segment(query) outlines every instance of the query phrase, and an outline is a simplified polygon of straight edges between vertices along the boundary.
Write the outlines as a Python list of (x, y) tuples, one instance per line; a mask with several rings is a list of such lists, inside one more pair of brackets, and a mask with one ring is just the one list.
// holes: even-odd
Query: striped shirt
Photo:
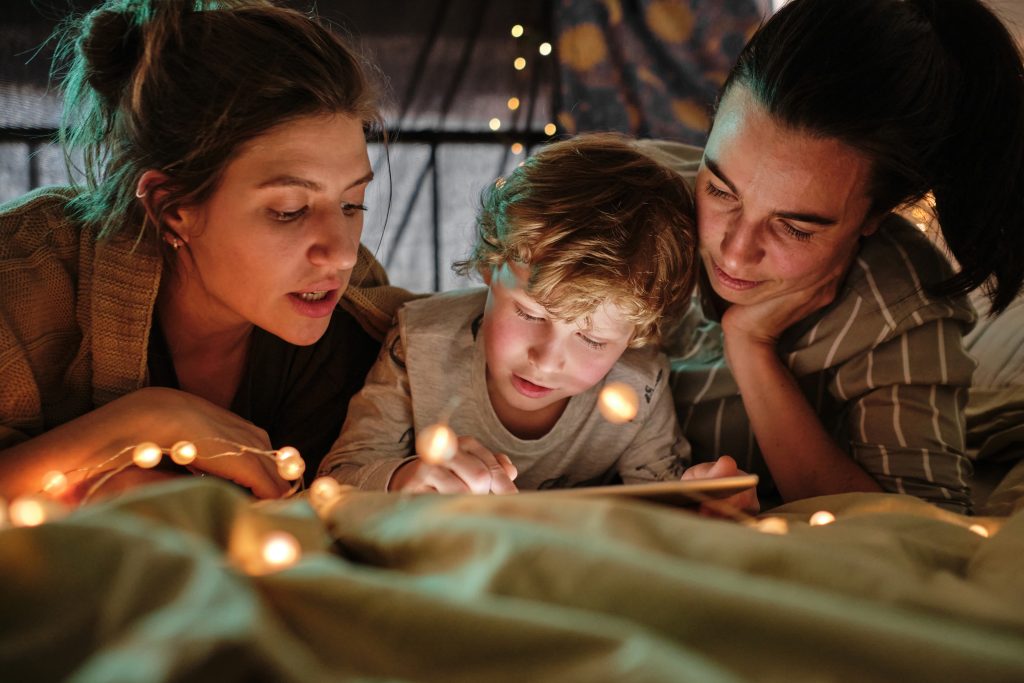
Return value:
[[(964, 410), (975, 362), (964, 350), (962, 336), (976, 320), (974, 310), (965, 298), (937, 298), (926, 294), (924, 284), (941, 281), (951, 273), (950, 265), (924, 234), (899, 217), (892, 216), (871, 236), (864, 240), (834, 303), (785, 331), (777, 349), (828, 432), (886, 491), (913, 495), (958, 512), (969, 512), (971, 463), (966, 459)], [(681, 427), (692, 445), (694, 462), (713, 460), (727, 453), (735, 458), (740, 467), (761, 476), (760, 497), (766, 507), (781, 502), (748, 420), (738, 389), (724, 358), (721, 327), (701, 299), (697, 298), (669, 342), (673, 390)], [(660, 145), (653, 155), (667, 162), (666, 149), (678, 156), (672, 165), (692, 179), (701, 151), (677, 145)]]

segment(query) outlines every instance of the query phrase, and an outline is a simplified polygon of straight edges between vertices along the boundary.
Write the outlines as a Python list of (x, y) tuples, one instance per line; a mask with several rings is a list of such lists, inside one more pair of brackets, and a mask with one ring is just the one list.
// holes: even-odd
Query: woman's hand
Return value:
[(388, 490), (395, 491), (454, 493), (514, 493), (518, 491), (513, 481), (519, 473), (506, 454), (494, 454), (473, 437), (460, 435), (456, 454), (448, 463), (441, 465), (431, 464), (420, 458), (403, 464), (393, 475)]
[(848, 263), (844, 260), (825, 277), (809, 286), (780, 293), (776, 296), (750, 305), (731, 304), (722, 317), (722, 325), (727, 351), (730, 345), (737, 347), (747, 344), (756, 344), (774, 347), (781, 334), (788, 328), (833, 302), (847, 270)]
[[(206, 456), (238, 450), (234, 444), (260, 450), (270, 450), (271, 446), (266, 432), (235, 414), (194, 395), (173, 389), (150, 387), (133, 392), (37, 437), (5, 450), (0, 458), (0, 494), (9, 497), (39, 491), (43, 474), (50, 470), (83, 472), (86, 480), (130, 460), (130, 453), (124, 453), (116, 463), (107, 463), (112, 456), (144, 441), (151, 441), (166, 449), (181, 439), (196, 443), (199, 456), (191, 467), (237, 483), (262, 498), (278, 497), (288, 490), (289, 484), (278, 476), (275, 464), (268, 458), (249, 453), (207, 460)], [(127, 476), (122, 479), (122, 487), (126, 488), (153, 477)], [(79, 483), (72, 474), (72, 484)]]
[[(728, 497), (702, 503), (700, 509), (700, 515), (724, 518), (733, 518), (727, 513), (730, 509), (742, 511), (749, 514), (757, 514), (760, 509), (756, 488), (751, 488)], [(699, 463), (688, 468), (681, 477), (682, 480), (719, 478), (724, 477), (745, 475), (747, 473), (739, 469), (734, 459), (728, 455), (724, 455), (714, 462)]]

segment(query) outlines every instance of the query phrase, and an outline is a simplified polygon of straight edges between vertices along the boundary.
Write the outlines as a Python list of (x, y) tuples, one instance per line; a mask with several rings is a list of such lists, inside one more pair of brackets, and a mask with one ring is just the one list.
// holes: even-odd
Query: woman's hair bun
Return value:
[(143, 51), (142, 32), (131, 13), (106, 10), (92, 13), (82, 31), (80, 45), (86, 66), (86, 78), (90, 86), (109, 104), (115, 105), (127, 86)]

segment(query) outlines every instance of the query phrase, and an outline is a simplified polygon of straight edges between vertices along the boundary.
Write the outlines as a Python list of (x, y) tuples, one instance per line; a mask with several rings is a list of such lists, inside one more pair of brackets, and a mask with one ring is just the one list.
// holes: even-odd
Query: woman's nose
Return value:
[(731, 274), (742, 276), (742, 267), (759, 264), (765, 254), (762, 244), (762, 232), (759, 225), (739, 219), (730, 224), (722, 237), (720, 246), (721, 264)]
[(315, 266), (344, 271), (352, 269), (356, 264), (362, 225), (362, 215), (346, 216), (339, 210), (337, 215), (326, 217), (317, 228), (313, 243), (309, 248), (309, 260)]

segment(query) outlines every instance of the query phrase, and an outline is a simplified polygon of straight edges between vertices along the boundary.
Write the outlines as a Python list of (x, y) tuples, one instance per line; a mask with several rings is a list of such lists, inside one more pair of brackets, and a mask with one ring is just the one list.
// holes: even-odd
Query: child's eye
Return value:
[(705, 191), (712, 197), (723, 199), (729, 199), (733, 197), (731, 193), (725, 191), (717, 187), (708, 180), (705, 187)]
[(305, 206), (295, 211), (285, 211), (269, 210), (270, 215), (273, 220), (280, 222), (291, 222), (303, 216), (308, 211), (308, 207)]
[(525, 320), (534, 322), (543, 320), (542, 318), (535, 316), (530, 315), (523, 310), (518, 304), (514, 304), (514, 308), (517, 315)]
[(369, 208), (365, 205), (345, 202), (341, 206), (344, 216), (354, 216), (358, 211), (366, 212)]
[(606, 343), (594, 340), (583, 334), (580, 334), (579, 337), (587, 346), (593, 349), (598, 350), (603, 349), (606, 345)]
[(800, 230), (783, 220), (782, 225), (784, 230), (792, 237), (800, 241), (807, 241), (811, 239), (812, 233)]

